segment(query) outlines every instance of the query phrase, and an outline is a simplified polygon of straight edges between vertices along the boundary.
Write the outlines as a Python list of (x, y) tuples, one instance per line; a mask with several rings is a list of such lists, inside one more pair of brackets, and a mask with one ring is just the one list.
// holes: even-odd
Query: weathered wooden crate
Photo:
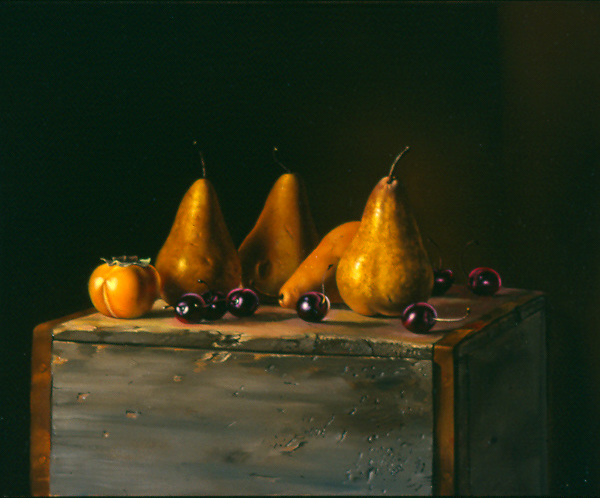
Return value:
[(338, 306), (319, 325), (302, 322), (293, 311), (265, 305), (252, 318), (238, 319), (228, 315), (213, 324), (181, 325), (160, 300), (150, 315), (138, 320), (116, 320), (91, 311), (35, 327), (33, 349), (31, 472), (32, 491), (36, 495), (155, 495), (342, 494), (346, 495), (523, 494), (547, 493), (545, 301), (542, 293), (505, 288), (494, 297), (473, 297), (465, 287), (454, 286), (446, 296), (430, 300), (441, 316), (459, 316), (470, 306), (472, 315), (460, 323), (438, 323), (429, 335), (416, 335), (405, 330), (398, 319), (366, 318)]

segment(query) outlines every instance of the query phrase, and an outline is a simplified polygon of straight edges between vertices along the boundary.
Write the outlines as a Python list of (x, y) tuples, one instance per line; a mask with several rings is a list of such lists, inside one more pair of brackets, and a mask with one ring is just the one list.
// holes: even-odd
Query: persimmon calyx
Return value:
[(151, 258), (140, 259), (136, 256), (124, 256), (114, 257), (110, 260), (103, 258), (99, 258), (103, 261), (110, 266), (115, 266), (115, 265), (123, 267), (131, 266), (133, 265), (143, 267), (149, 267), (151, 260)]

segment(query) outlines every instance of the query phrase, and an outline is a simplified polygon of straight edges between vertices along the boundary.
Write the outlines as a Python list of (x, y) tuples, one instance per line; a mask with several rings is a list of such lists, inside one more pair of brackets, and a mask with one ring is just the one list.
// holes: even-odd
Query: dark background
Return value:
[(466, 242), (476, 237), (482, 244), (469, 253), (469, 266), (494, 266), (502, 275), (505, 286), (543, 290), (548, 294), (551, 470), (553, 494), (599, 494), (600, 374), (600, 322), (598, 177), (600, 162), (600, 2), (372, 3), (142, 3), (3, 2), (0, 6), (0, 152), (2, 352), (1, 490), (4, 495), (28, 494), (28, 406), (31, 333), (35, 325), (89, 307), (86, 282), (100, 258), (128, 254), (155, 258), (168, 233), (181, 197), (201, 172), (191, 142), (198, 139), (233, 238), (238, 245), (256, 220), (268, 192), (281, 171), (270, 155), (276, 144), (280, 160), (305, 178), (313, 214), (321, 235), (344, 221), (359, 219), (369, 192), (405, 145), (412, 147), (398, 169), (407, 186), (422, 233), (441, 245), (446, 265), (459, 271), (459, 255)]

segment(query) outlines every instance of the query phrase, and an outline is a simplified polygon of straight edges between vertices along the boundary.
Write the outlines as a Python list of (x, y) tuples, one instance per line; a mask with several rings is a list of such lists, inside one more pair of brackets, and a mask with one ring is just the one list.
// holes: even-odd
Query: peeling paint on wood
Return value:
[[(433, 414), (431, 408), (431, 362), (413, 359), (369, 358), (323, 357), (307, 357), (295, 355), (260, 355), (238, 352), (219, 357), (203, 351), (131, 346), (109, 346), (99, 351), (73, 342), (56, 342), (56, 351), (72, 360), (56, 368), (53, 401), (53, 436), (51, 492), (55, 494), (172, 494), (257, 494), (407, 494), (415, 490), (410, 485), (420, 486), (421, 494), (432, 494)], [(83, 401), (79, 394), (83, 378), (89, 392)], [(173, 383), (174, 371), (182, 380)], [(206, 367), (198, 370), (199, 361)]]

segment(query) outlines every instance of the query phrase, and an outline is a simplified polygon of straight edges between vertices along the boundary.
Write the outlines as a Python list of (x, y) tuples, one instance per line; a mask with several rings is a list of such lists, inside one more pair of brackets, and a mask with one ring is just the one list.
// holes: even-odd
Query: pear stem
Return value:
[(428, 237), (428, 241), (437, 249), (438, 253), (438, 269), (442, 269), (443, 260), (442, 259), (441, 250), (439, 246), (432, 238)]
[(400, 152), (395, 159), (391, 167), (389, 172), (388, 177), (389, 178), (388, 183), (390, 183), (394, 180), (393, 173), (396, 165), (402, 156), (409, 150), (409, 146), (406, 146), (405, 149)]
[(461, 269), (465, 277), (468, 278), (468, 275), (465, 269), (464, 262), (464, 255), (466, 251), (467, 248), (472, 245), (479, 245), (479, 242), (476, 240), (470, 240), (465, 246), (461, 254), (460, 261)]
[(288, 168), (279, 161), (276, 154), (278, 150), (276, 146), (274, 146), (272, 152), (273, 157), (275, 162), (283, 168), (287, 173), (291, 173), (290, 169)]
[(436, 321), (441, 321), (448, 322), (459, 321), (463, 320), (469, 316), (471, 310), (467, 306), (465, 314), (461, 317), (455, 318), (436, 318)]
[[(202, 178), (206, 178), (206, 168), (205, 164), (204, 157), (201, 150), (198, 148), (198, 153), (200, 157), (201, 164), (202, 170)], [(197, 147), (198, 147), (198, 142), (194, 140), (193, 145)]]

